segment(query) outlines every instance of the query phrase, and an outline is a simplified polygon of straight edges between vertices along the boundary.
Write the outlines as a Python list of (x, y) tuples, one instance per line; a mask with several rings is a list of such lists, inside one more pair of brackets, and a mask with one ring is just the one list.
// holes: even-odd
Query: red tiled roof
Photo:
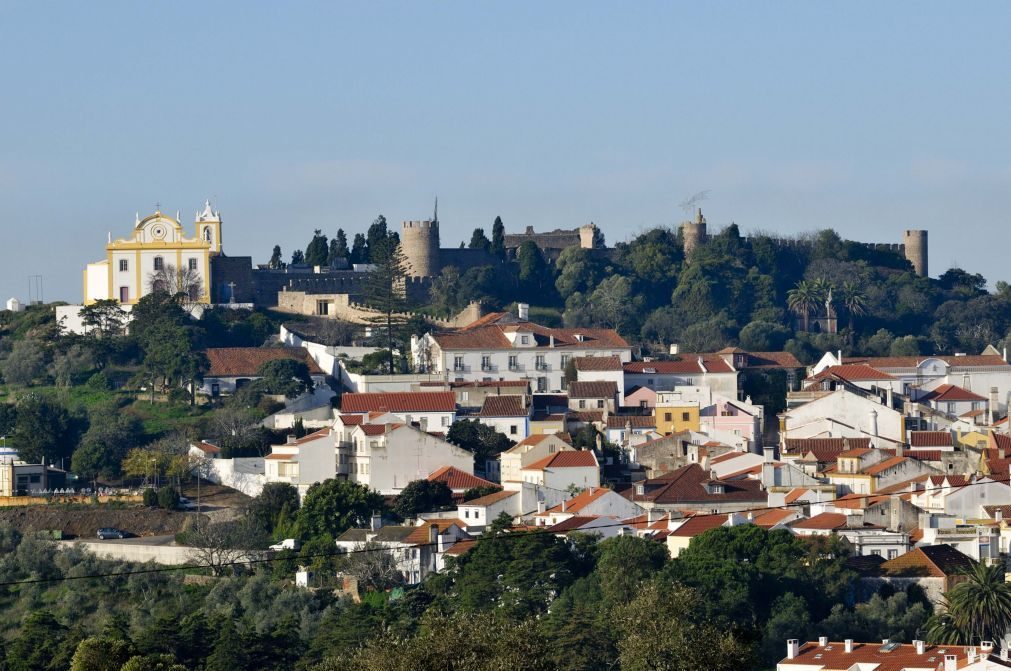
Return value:
[(748, 352), (747, 368), (773, 368), (777, 367), (786, 368), (804, 368), (803, 364), (790, 352)]
[(462, 521), (455, 519), (436, 518), (436, 519), (426, 520), (415, 528), (402, 542), (412, 545), (426, 545), (430, 543), (430, 526), (436, 526), (440, 535), (446, 533), (451, 527), (456, 526), (462, 530)]
[(569, 398), (608, 398), (613, 399), (617, 393), (617, 384), (613, 381), (574, 381), (569, 384), (568, 389)]
[(307, 366), (311, 375), (325, 375), (324, 371), (318, 366), (307, 350), (293, 347), (263, 347), (261, 348), (207, 348), (206, 354), (210, 367), (205, 377), (217, 378), (234, 377), (256, 377), (261, 366), (270, 361), (288, 359), (304, 362)]
[(877, 463), (863, 469), (863, 473), (869, 475), (877, 475), (889, 469), (899, 465), (906, 461), (906, 457), (895, 456), (883, 460)]
[(943, 355), (933, 355), (931, 356), (890, 357), (846, 357), (845, 361), (851, 364), (865, 364), (879, 369), (914, 368), (924, 361), (930, 359), (940, 359), (952, 367), (977, 367), (1008, 366), (1008, 363), (1004, 361), (1001, 355), (979, 355), (965, 356)]
[(506, 395), (502, 396), (489, 396), (485, 397), (483, 404), (479, 413), (480, 417), (524, 417), (528, 416), (528, 410), (524, 405), (524, 398), (520, 395)]
[(832, 530), (846, 527), (847, 516), (840, 513), (823, 512), (808, 519), (800, 520), (789, 525), (795, 529), (824, 530)]
[(272, 453), (266, 456), (265, 459), (274, 460), (284, 460), (289, 461), (295, 459), (297, 455), (293, 454), (276, 453)]
[(284, 444), (288, 446), (295, 445), (301, 445), (328, 436), (330, 431), (329, 427), (327, 427), (306, 435), (291, 442)]
[(897, 644), (886, 651), (881, 643), (853, 643), (852, 652), (846, 653), (844, 642), (838, 641), (821, 646), (816, 642), (808, 642), (801, 645), (794, 659), (782, 659), (778, 667), (785, 670), (797, 668), (833, 670), (862, 668), (873, 669), (877, 671), (905, 671), (909, 669), (944, 669), (944, 658), (946, 654), (958, 656), (958, 668), (962, 668), (967, 661), (968, 648), (964, 646), (926, 644), (923, 654), (917, 654), (915, 646), (911, 644)]
[(578, 422), (590, 423), (603, 422), (603, 411), (598, 411), (574, 410), (569, 412), (568, 419)]
[(948, 447), (953, 446), (953, 439), (950, 431), (911, 431), (909, 434), (910, 447)]
[(590, 328), (576, 328), (572, 329), (550, 328), (530, 322), (517, 320), (504, 313), (496, 313), (485, 317), (455, 332), (437, 333), (432, 335), (442, 350), (499, 349), (514, 349), (513, 345), (505, 334), (519, 332), (532, 334), (537, 348), (545, 348), (552, 347), (558, 349), (629, 348), (629, 344), (614, 329)]
[(806, 488), (795, 488), (788, 492), (783, 501), (788, 504), (793, 503), (801, 499), (801, 497), (809, 493), (810, 490)]
[[(735, 373), (734, 369), (724, 360), (716, 354), (683, 354), (678, 361), (631, 362), (624, 364), (623, 369), (625, 373), (640, 374), (690, 374), (717, 373)], [(702, 358), (702, 366), (699, 362), (700, 357)]]
[(404, 426), (401, 424), (363, 424), (359, 427), (366, 436), (379, 436), (384, 435), (389, 431)]
[(797, 514), (797, 511), (793, 509), (774, 509), (762, 513), (754, 517), (753, 522), (756, 525), (765, 528), (770, 528), (780, 523)]
[(462, 506), (488, 506), (518, 494), (518, 491), (511, 491), (505, 490), (497, 492), (460, 504)]
[(584, 490), (564, 503), (564, 511), (562, 503), (551, 508), (547, 509), (545, 513), (538, 515), (545, 515), (556, 512), (563, 512), (574, 513), (579, 511), (589, 504), (614, 490), (602, 487), (593, 487)]
[(339, 418), (342, 424), (346, 426), (350, 426), (359, 425), (363, 423), (365, 418), (360, 415), (350, 415), (340, 414)]
[(192, 444), (192, 445), (206, 454), (215, 454), (220, 453), (220, 448), (212, 444), (205, 441), (199, 441), (197, 442)]
[(826, 368), (816, 375), (807, 379), (810, 381), (816, 381), (831, 377), (853, 382), (858, 381), (867, 381), (894, 380), (895, 378), (889, 374), (865, 364), (844, 364)]
[(346, 413), (364, 413), (376, 411), (401, 413), (406, 412), (454, 412), (456, 408), (455, 393), (447, 391), (439, 392), (346, 393), (341, 396), (341, 412)]
[(563, 533), (576, 530), (597, 520), (599, 516), (574, 516), (545, 529), (548, 533)]
[(597, 467), (598, 463), (594, 454), (591, 450), (568, 450), (555, 453), (522, 468), (522, 470), (542, 470), (562, 468), (593, 467)]
[(883, 574), (895, 577), (909, 576), (924, 577), (943, 577), (955, 575), (974, 566), (975, 561), (951, 546), (942, 544), (923, 547), (918, 547), (900, 556), (885, 562), (880, 567)]
[(941, 402), (961, 402), (986, 401), (986, 398), (962, 387), (950, 384), (942, 384), (924, 396), (921, 400)]
[(432, 482), (440, 481), (445, 482), (450, 489), (455, 491), (464, 490), (481, 487), (494, 487), (498, 485), (452, 466), (444, 466), (430, 474), (427, 479)]
[(905, 452), (905, 456), (909, 458), (921, 461), (941, 461), (943, 452), (939, 450), (917, 449), (915, 450), (909, 450)]
[(855, 458), (863, 456), (871, 452), (871, 448), (852, 448), (839, 453), (838, 457), (845, 458)]
[(682, 524), (676, 529), (670, 533), (671, 536), (684, 537), (693, 537), (712, 529), (720, 527), (727, 523), (728, 519), (727, 515), (719, 514), (711, 514), (709, 515), (701, 515), (692, 517)]
[(603, 356), (599, 357), (579, 357), (572, 360), (577, 371), (622, 371), (622, 362), (618, 356)]
[[(705, 484), (710, 482), (709, 474), (697, 464), (690, 464), (660, 476), (642, 481), (621, 494), (634, 501), (648, 501), (660, 504), (676, 504), (753, 501), (766, 501), (767, 497), (758, 480), (741, 480), (721, 482), (724, 491), (720, 493), (710, 493)], [(641, 484), (644, 489), (643, 494), (635, 494), (636, 489)]]
[[(785, 453), (805, 455), (813, 451), (820, 461), (827, 461), (834, 460), (842, 452), (849, 449), (870, 447), (870, 438), (817, 438), (795, 439), (787, 438), (785, 442)], [(828, 458), (822, 459), (823, 454)]]
[(656, 424), (656, 420), (653, 416), (635, 415), (609, 415), (607, 419), (607, 428), (612, 429), (624, 429), (629, 423), (633, 429), (655, 428)]

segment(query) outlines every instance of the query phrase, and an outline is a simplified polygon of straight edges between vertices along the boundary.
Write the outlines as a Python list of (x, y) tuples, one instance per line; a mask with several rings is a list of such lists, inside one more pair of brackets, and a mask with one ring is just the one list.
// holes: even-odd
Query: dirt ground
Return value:
[(100, 527), (115, 527), (137, 536), (173, 534), (179, 531), (188, 517), (194, 517), (194, 513), (177, 512), (139, 507), (135, 508), (109, 508), (102, 506), (65, 507), (53, 505), (0, 508), (0, 526), (12, 526), (22, 533), (43, 530), (61, 530), (65, 537), (93, 538)]

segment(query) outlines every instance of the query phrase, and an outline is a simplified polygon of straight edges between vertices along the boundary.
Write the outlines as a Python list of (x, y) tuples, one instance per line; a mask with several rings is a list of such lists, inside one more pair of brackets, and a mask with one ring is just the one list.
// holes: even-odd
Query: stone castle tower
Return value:
[(402, 250), (406, 259), (410, 277), (429, 277), (438, 275), (441, 268), (439, 258), (440, 254), (439, 225), (437, 220), (425, 220), (421, 221), (403, 221), (400, 238)]
[(903, 250), (905, 258), (912, 264), (915, 272), (918, 276), (924, 277), (928, 276), (928, 232), (925, 230), (905, 230), (903, 237)]
[(699, 207), (695, 221), (686, 221), (682, 223), (681, 228), (683, 240), (683, 250), (686, 259), (689, 259), (696, 248), (705, 244), (707, 239), (706, 221)]

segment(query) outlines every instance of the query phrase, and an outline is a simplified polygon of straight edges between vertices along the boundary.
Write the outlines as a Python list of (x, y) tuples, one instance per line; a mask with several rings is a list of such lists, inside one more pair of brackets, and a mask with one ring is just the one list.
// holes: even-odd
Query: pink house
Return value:
[(644, 386), (634, 387), (624, 396), (622, 405), (626, 407), (641, 408), (655, 408), (657, 395), (656, 391)]
[(701, 409), (700, 416), (700, 426), (702, 431), (711, 435), (721, 431), (748, 439), (750, 449), (758, 448), (757, 442), (761, 435), (762, 417), (762, 407), (745, 402), (733, 401), (724, 397), (714, 396), (714, 403)]

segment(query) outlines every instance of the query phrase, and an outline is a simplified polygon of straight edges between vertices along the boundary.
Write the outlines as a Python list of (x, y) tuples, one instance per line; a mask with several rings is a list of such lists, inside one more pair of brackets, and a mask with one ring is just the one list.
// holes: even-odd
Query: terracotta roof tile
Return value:
[(359, 425), (363, 423), (365, 418), (360, 415), (340, 414), (339, 418), (342, 424), (346, 426), (354, 426)]
[(583, 398), (608, 398), (613, 399), (617, 394), (617, 384), (613, 381), (574, 381), (569, 384), (568, 389), (569, 397), (574, 399)]
[(585, 467), (597, 467), (598, 463), (595, 456), (591, 450), (567, 450), (554, 453), (525, 467), (521, 470), (529, 470), (540, 471), (549, 469)]
[(978, 367), (1009, 366), (1000, 355), (981, 355), (965, 356), (943, 355), (932, 355), (930, 356), (895, 357), (846, 357), (844, 361), (853, 364), (864, 364), (881, 369), (914, 368), (927, 359), (940, 359), (952, 367)]
[(622, 363), (619, 356), (603, 356), (599, 357), (579, 357), (572, 360), (577, 371), (622, 371)]
[(901, 457), (897, 456), (885, 459), (877, 463), (863, 469), (863, 473), (869, 475), (877, 475), (891, 468), (901, 465), (907, 461), (906, 457)]
[(200, 450), (206, 454), (216, 454), (221, 452), (219, 447), (205, 441), (199, 441), (190, 444)]
[(523, 395), (506, 395), (502, 396), (486, 396), (478, 416), (485, 417), (527, 417), (530, 411), (525, 407)]
[(865, 364), (845, 364), (837, 366), (832, 366), (825, 369), (816, 375), (807, 379), (810, 381), (815, 381), (833, 377), (851, 382), (864, 381), (894, 380), (895, 378), (889, 374)]
[(986, 401), (986, 398), (962, 387), (950, 384), (942, 384), (920, 399), (923, 400), (938, 402), (959, 402)]
[(451, 527), (455, 526), (462, 529), (460, 520), (452, 519), (438, 518), (436, 519), (426, 520), (421, 524), (417, 525), (411, 533), (405, 538), (403, 542), (413, 545), (428, 545), (430, 542), (430, 526), (436, 526), (440, 535), (446, 533)]
[(596, 423), (603, 422), (603, 411), (572, 410), (568, 414), (568, 419), (578, 422), (591, 423)]
[(788, 519), (793, 516), (797, 515), (797, 511), (793, 509), (774, 509), (762, 513), (754, 517), (753, 523), (764, 528), (770, 528)]
[(949, 447), (953, 446), (953, 438), (950, 431), (911, 431), (909, 434), (909, 442), (911, 447)]
[(799, 369), (804, 367), (802, 363), (790, 352), (748, 352), (747, 368), (792, 368)]
[[(723, 493), (710, 492), (706, 487), (706, 483), (710, 482), (709, 475), (697, 464), (690, 464), (660, 476), (643, 481), (622, 493), (632, 501), (647, 501), (659, 504), (682, 504), (730, 502), (764, 502), (768, 499), (758, 480), (739, 480), (719, 483), (723, 486)], [(641, 485), (643, 489), (643, 494), (635, 494), (636, 490)]]
[(307, 366), (311, 375), (324, 375), (324, 371), (318, 366), (307, 350), (302, 348), (284, 347), (264, 347), (260, 348), (207, 348), (206, 354), (210, 367), (204, 377), (256, 377), (261, 366), (270, 361), (288, 359), (304, 362)]
[(633, 429), (642, 429), (655, 428), (656, 424), (656, 420), (653, 416), (637, 415), (609, 415), (606, 423), (608, 429), (624, 429), (629, 423)]
[(574, 516), (547, 528), (546, 531), (552, 533), (565, 533), (571, 531), (577, 530), (597, 520), (600, 516)]
[(898, 557), (887, 561), (881, 565), (881, 569), (884, 574), (894, 577), (944, 577), (958, 574), (973, 567), (976, 561), (951, 546), (941, 544), (916, 548)]
[[(690, 374), (717, 373), (735, 373), (734, 369), (724, 360), (716, 354), (707, 354), (703, 355), (687, 354), (680, 355), (680, 360), (673, 361), (630, 362), (623, 365), (624, 373), (639, 374)], [(702, 357), (702, 364), (699, 363), (699, 357)]]
[(682, 524), (676, 529), (670, 533), (671, 536), (682, 537), (693, 537), (715, 528), (720, 527), (727, 523), (728, 519), (727, 515), (715, 515), (711, 514), (707, 515), (694, 516)]
[[(870, 447), (870, 438), (818, 438), (796, 439), (787, 438), (785, 442), (785, 454), (800, 454), (805, 455), (812, 450), (820, 461), (829, 461), (833, 460), (842, 452), (848, 449)], [(822, 460), (822, 456), (827, 457)]]
[(557, 329), (545, 327), (531, 322), (521, 321), (514, 323), (506, 323), (507, 315), (500, 314), (496, 319), (488, 319), (488, 316), (456, 332), (437, 333), (432, 336), (443, 350), (500, 349), (513, 349), (513, 345), (505, 334), (515, 332), (528, 333), (533, 336), (537, 349), (588, 349), (629, 348), (629, 344), (613, 329), (591, 328)]
[(844, 642), (832, 642), (825, 646), (819, 646), (817, 642), (803, 643), (794, 659), (783, 659), (778, 666), (785, 671), (792, 669), (823, 669), (827, 671), (864, 668), (876, 671), (905, 671), (909, 669), (944, 669), (944, 658), (946, 654), (956, 655), (958, 659), (958, 668), (962, 668), (967, 660), (968, 647), (948, 645), (926, 645), (923, 655), (917, 654), (915, 646), (911, 644), (897, 644), (886, 651), (881, 643), (853, 643), (852, 652), (845, 652)]
[(810, 518), (794, 522), (790, 526), (795, 529), (818, 530), (833, 530), (847, 527), (847, 516), (841, 513), (836, 513), (824, 512)]
[(603, 487), (592, 487), (584, 490), (564, 503), (564, 511), (562, 503), (551, 508), (547, 509), (545, 513), (538, 513), (538, 515), (546, 515), (557, 512), (564, 512), (573, 513), (581, 511), (584, 507), (595, 501), (613, 490)]
[(498, 485), (452, 466), (445, 466), (431, 473), (427, 479), (432, 482), (440, 481), (445, 482), (450, 489), (455, 491), (481, 487), (494, 487)]
[(379, 436), (384, 435), (390, 431), (391, 431), (404, 425), (400, 424), (360, 424), (360, 430), (367, 436)]
[(455, 393), (447, 391), (437, 392), (344, 393), (341, 397), (341, 413), (366, 413), (375, 411), (400, 413), (409, 412), (455, 412), (456, 408)]
[(518, 494), (518, 491), (511, 491), (506, 490), (497, 492), (460, 504), (462, 506), (477, 506), (481, 507), (490, 505), (509, 498)]

